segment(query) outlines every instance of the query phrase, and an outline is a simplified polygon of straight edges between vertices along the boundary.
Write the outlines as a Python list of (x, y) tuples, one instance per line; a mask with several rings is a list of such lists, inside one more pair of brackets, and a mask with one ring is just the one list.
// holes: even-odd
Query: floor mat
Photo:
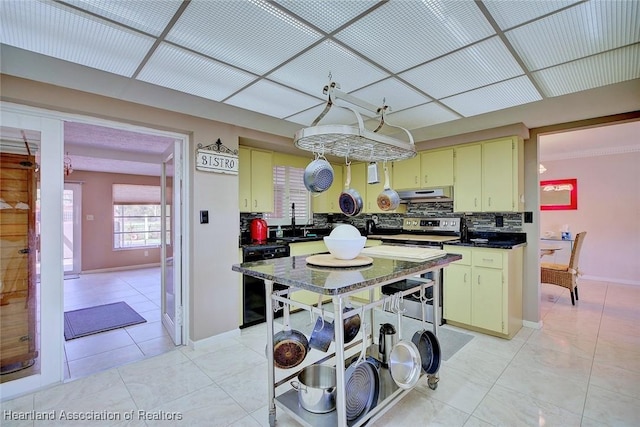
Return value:
[(69, 340), (89, 335), (124, 327), (146, 322), (147, 321), (127, 304), (122, 302), (113, 303), (65, 312), (64, 315), (65, 322), (64, 329), (65, 340)]
[(461, 349), (474, 338), (473, 335), (468, 334), (444, 328), (438, 328), (438, 339), (441, 349), (441, 358), (446, 361)]

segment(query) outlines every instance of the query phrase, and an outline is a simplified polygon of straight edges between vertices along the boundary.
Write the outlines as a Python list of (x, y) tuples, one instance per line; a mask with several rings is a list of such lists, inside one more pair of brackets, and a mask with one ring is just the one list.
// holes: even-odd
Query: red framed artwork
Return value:
[(577, 210), (577, 179), (560, 179), (558, 180), (552, 180), (540, 181), (540, 210)]

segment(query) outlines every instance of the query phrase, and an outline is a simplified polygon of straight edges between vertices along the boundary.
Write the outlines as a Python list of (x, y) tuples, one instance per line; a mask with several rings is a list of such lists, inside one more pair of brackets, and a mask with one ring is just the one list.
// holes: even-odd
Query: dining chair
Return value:
[(551, 263), (541, 263), (541, 282), (561, 286), (569, 289), (570, 292), (572, 305), (575, 305), (575, 300), (578, 300), (577, 277), (580, 273), (578, 267), (580, 251), (587, 232), (579, 232), (576, 236), (568, 265)]

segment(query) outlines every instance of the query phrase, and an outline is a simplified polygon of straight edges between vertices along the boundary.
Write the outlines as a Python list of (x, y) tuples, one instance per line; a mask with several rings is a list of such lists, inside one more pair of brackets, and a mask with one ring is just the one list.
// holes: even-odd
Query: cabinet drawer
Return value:
[(462, 255), (462, 259), (457, 261), (452, 262), (452, 264), (471, 265), (472, 257), (470, 248), (455, 246), (445, 246), (444, 249), (447, 253), (453, 254), (457, 254)]
[(490, 268), (502, 269), (503, 267), (502, 253), (498, 252), (486, 251), (480, 250), (476, 250), (473, 254), (473, 265), (476, 266)]

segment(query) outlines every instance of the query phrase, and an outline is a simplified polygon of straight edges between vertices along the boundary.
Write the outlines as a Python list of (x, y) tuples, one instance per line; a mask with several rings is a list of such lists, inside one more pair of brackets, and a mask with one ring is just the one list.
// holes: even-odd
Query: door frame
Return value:
[[(41, 165), (41, 183), (49, 188), (47, 194), (43, 194), (41, 223), (43, 228), (42, 237), (42, 277), (47, 277), (47, 286), (41, 286), (41, 347), (42, 351), (41, 370), (39, 374), (0, 384), (2, 400), (7, 400), (23, 394), (33, 392), (64, 381), (64, 349), (63, 320), (64, 306), (63, 295), (64, 277), (62, 243), (62, 222), (64, 178), (63, 170), (64, 152), (64, 121), (70, 121), (168, 137), (181, 141), (182, 170), (181, 175), (183, 188), (181, 212), (181, 229), (186, 233), (190, 233), (186, 219), (189, 217), (187, 210), (190, 205), (190, 181), (191, 159), (189, 155), (189, 135), (155, 129), (151, 125), (144, 127), (116, 121), (101, 119), (92, 116), (66, 113), (2, 101), (0, 105), (3, 126), (41, 129), (41, 140), (47, 138), (48, 144), (41, 143), (42, 157), (50, 161)], [(183, 330), (184, 342), (189, 342), (190, 270), (186, 267), (190, 265), (190, 245), (183, 241), (181, 279), (183, 301)]]
[(82, 235), (82, 184), (79, 182), (73, 182), (69, 181), (64, 183), (64, 191), (72, 191), (73, 195), (73, 227), (72, 234), (73, 238), (72, 245), (72, 270), (68, 272), (65, 272), (65, 275), (77, 275), (81, 273)]

